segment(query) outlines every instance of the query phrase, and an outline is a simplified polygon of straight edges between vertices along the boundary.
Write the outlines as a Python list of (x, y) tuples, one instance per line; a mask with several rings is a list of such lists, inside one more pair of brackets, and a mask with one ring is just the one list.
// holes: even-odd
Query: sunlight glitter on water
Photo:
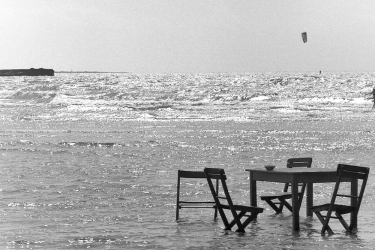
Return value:
[[(267, 204), (259, 203), (265, 210), (256, 223), (249, 226), (245, 235), (222, 231), (222, 220), (213, 221), (212, 211), (201, 210), (181, 211), (181, 220), (175, 222), (176, 174), (178, 169), (200, 170), (206, 167), (224, 167), (228, 175), (228, 184), (234, 199), (241, 204), (249, 204), (248, 174), (245, 169), (271, 164), (284, 168), (287, 157), (313, 156), (313, 167), (334, 169), (338, 163), (349, 163), (372, 167), (374, 156), (374, 117), (369, 101), (363, 105), (351, 98), (360, 98), (371, 84), (359, 77), (354, 84), (341, 81), (346, 75), (329, 75), (318, 78), (310, 76), (283, 76), (282, 81), (270, 76), (198, 75), (182, 79), (181, 75), (164, 76), (104, 75), (72, 75), (34, 80), (27, 78), (17, 81), (2, 81), (5, 91), (1, 92), (4, 103), (0, 104), (2, 116), (0, 134), (0, 193), (2, 197), (0, 207), (0, 246), (10, 249), (28, 248), (37, 249), (80, 249), (92, 247), (111, 249), (231, 249), (317, 249), (321, 248), (372, 249), (375, 244), (373, 237), (375, 186), (372, 172), (360, 213), (358, 234), (347, 236), (338, 223), (333, 225), (337, 234), (330, 237), (320, 237), (320, 223), (315, 217), (307, 219), (301, 211), (301, 232), (292, 234), (290, 213), (275, 216)], [(184, 194), (201, 199), (210, 199), (210, 194), (204, 182), (199, 184), (189, 183)], [(324, 202), (332, 192), (332, 185), (318, 183), (314, 188), (314, 203)], [(260, 183), (259, 194), (274, 192), (278, 185), (269, 183)], [(307, 95), (315, 95), (320, 101), (298, 104), (298, 100), (305, 100)], [(311, 82), (322, 78), (331, 85), (328, 89), (318, 80), (312, 89)], [(343, 93), (347, 94), (348, 101), (334, 101)], [(343, 86), (340, 93), (333, 91), (338, 86)], [(364, 79), (372, 79), (373, 75), (366, 75)]]

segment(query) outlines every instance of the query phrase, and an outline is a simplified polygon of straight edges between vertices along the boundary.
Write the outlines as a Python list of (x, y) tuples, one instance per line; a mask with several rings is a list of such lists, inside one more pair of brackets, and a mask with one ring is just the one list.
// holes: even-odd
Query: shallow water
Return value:
[[(235, 201), (242, 204), (249, 204), (249, 183), (247, 169), (271, 163), (283, 168), (288, 157), (313, 156), (313, 167), (334, 169), (339, 162), (372, 167), (374, 156), (374, 116), (370, 102), (363, 99), (360, 103), (356, 98), (362, 98), (357, 89), (369, 88), (368, 75), (328, 75), (330, 88), (314, 89), (316, 103), (301, 103), (302, 98), (290, 99), (293, 83), (279, 86), (278, 97), (271, 99), (212, 101), (195, 106), (193, 97), (186, 93), (190, 86), (199, 86), (193, 91), (195, 95), (207, 90), (206, 97), (213, 93), (206, 84), (198, 85), (209, 76), (186, 77), (178, 86), (185, 91), (178, 108), (166, 106), (172, 94), (160, 101), (161, 92), (171, 93), (172, 83), (154, 87), (183, 76), (139, 76), (140, 79), (154, 79), (155, 86), (148, 81), (128, 80), (129, 76), (60, 74), (53, 78), (3, 78), (0, 127), (0, 222), (0, 249), (82, 249), (86, 248), (109, 249), (263, 249), (374, 249), (375, 197), (374, 174), (370, 172), (370, 177), (359, 216), (359, 228), (356, 234), (346, 234), (339, 222), (331, 224), (336, 234), (325, 237), (320, 236), (321, 223), (315, 217), (306, 219), (304, 203), (301, 212), (301, 232), (292, 233), (292, 218), (288, 211), (276, 216), (265, 203), (259, 201), (259, 206), (266, 208), (255, 223), (250, 225), (245, 236), (223, 231), (221, 219), (213, 221), (213, 210), (181, 210), (179, 222), (175, 222), (175, 209), (177, 169), (200, 170), (206, 167), (222, 167), (227, 171), (229, 188)], [(273, 76), (247, 76), (225, 75), (224, 79), (238, 79), (226, 92), (232, 93), (244, 79), (253, 83), (241, 88), (260, 96), (270, 97), (270, 89), (264, 90), (259, 86), (280, 79)], [(190, 181), (183, 187), (184, 194), (197, 199), (210, 199), (210, 194), (205, 182)], [(332, 184), (316, 184), (314, 188), (314, 203), (318, 204), (327, 200), (332, 192)], [(341, 93), (350, 92), (352, 96), (344, 101), (329, 102), (323, 98), (337, 95), (336, 87), (348, 83), (348, 79), (354, 79), (357, 87), (346, 84)], [(258, 187), (258, 194), (271, 192), (278, 188), (278, 184), (262, 183)], [(222, 88), (227, 86), (222, 75), (210, 76), (210, 81)], [(132, 98), (119, 99), (119, 92), (125, 92), (127, 82)], [(114, 97), (102, 97), (114, 92), (112, 87), (117, 84), (122, 86)], [(154, 99), (146, 106), (145, 99)], [(62, 95), (69, 99), (62, 103)], [(127, 110), (125, 102), (133, 107)], [(153, 86), (153, 90), (145, 94)]]

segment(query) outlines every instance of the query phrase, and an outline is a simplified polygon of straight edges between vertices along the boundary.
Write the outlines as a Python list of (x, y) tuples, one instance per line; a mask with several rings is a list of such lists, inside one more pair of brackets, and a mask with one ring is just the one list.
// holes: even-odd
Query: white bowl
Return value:
[(265, 167), (267, 171), (271, 171), (276, 167), (273, 165), (266, 165)]

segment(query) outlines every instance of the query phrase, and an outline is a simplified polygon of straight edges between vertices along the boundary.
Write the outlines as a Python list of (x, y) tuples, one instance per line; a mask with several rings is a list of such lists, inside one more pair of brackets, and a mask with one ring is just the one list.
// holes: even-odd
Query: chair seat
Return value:
[[(236, 210), (251, 212), (262, 213), (264, 209), (259, 207), (248, 206), (242, 205), (233, 205), (233, 208)], [(229, 205), (223, 204), (221, 204), (221, 206), (223, 209), (227, 209), (229, 210), (231, 209)]]
[[(343, 214), (347, 214), (355, 211), (356, 207), (347, 205), (343, 205), (335, 204), (334, 203), (332, 211), (339, 212), (337, 213)], [(324, 211), (328, 211), (330, 204), (322, 204), (324, 205), (315, 206), (311, 208), (312, 212)]]
[(291, 192), (279, 192), (277, 193), (265, 195), (260, 196), (261, 200), (274, 199), (278, 199), (276, 198), (282, 197), (286, 199), (288, 199), (292, 198), (292, 196)]

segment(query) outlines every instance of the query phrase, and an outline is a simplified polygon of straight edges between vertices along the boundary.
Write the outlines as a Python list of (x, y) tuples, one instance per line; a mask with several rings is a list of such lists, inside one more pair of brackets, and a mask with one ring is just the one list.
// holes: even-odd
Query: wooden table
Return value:
[[(291, 183), (292, 203), (293, 230), (298, 232), (300, 228), (299, 221), (298, 194), (298, 183), (307, 183), (306, 206), (306, 216), (313, 216), (311, 209), (313, 205), (313, 183), (321, 183), (336, 182), (336, 169), (308, 168), (276, 168), (272, 171), (268, 171), (263, 168), (245, 170), (250, 172), (250, 206), (257, 206), (257, 181), (275, 182), (284, 183)], [(351, 187), (351, 194), (357, 197), (358, 189), (358, 183), (352, 180)], [(357, 216), (353, 215), (352, 214), (351, 219), (356, 228), (357, 222)], [(356, 202), (356, 198), (351, 200), (353, 206)], [(329, 203), (330, 199), (326, 202)]]

